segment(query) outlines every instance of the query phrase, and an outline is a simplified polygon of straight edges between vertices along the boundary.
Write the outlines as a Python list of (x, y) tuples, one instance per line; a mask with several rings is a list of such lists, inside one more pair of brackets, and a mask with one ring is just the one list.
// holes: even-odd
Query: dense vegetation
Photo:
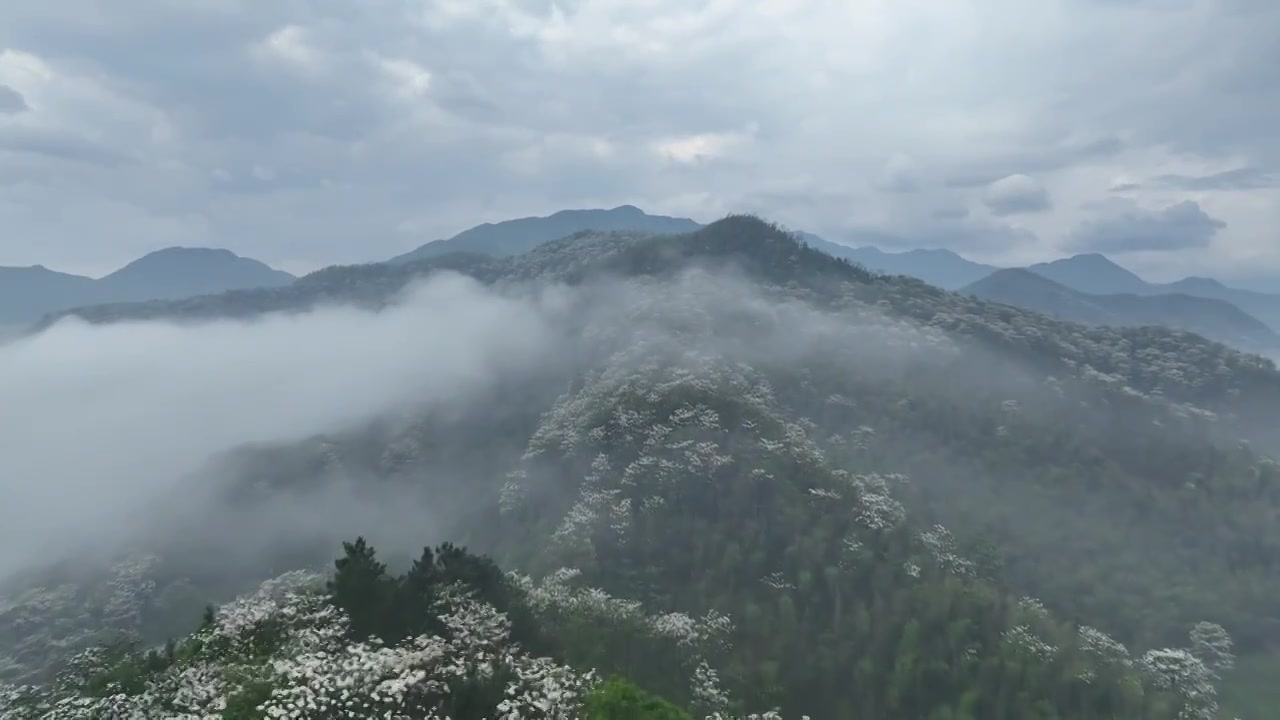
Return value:
[[(235, 457), (227, 508), (278, 492), (303, 502), (320, 475), (404, 489), (405, 497), (454, 508), (452, 524), (432, 530), (490, 555), (513, 573), (446, 545), (395, 576), (362, 544), (349, 544), (326, 592), (295, 593), (265, 615), (321, 598), (341, 611), (339, 653), (405, 652), (423, 637), (452, 642), (453, 583), (460, 580), (501, 624), (510, 656), (561, 668), (577, 702), (649, 705), (653, 717), (780, 710), (785, 716), (905, 718), (1212, 718), (1218, 694), (1265, 697), (1268, 684), (1232, 672), (1233, 654), (1244, 668), (1267, 667), (1280, 643), (1280, 469), (1272, 459), (1280, 380), (1273, 363), (1182, 332), (1151, 328), (1090, 328), (872, 273), (814, 250), (755, 218), (731, 217), (685, 237), (579, 234), (514, 258), (453, 255), (405, 265), (329, 269), (282, 289), (243, 292), (183, 302), (80, 312), (97, 322), (139, 315), (197, 320), (348, 301), (381, 308), (412, 280), (444, 269), (461, 272), (511, 294), (559, 281), (579, 290), (563, 322), (575, 332), (564, 362), (471, 407), (284, 446), (244, 448)], [(202, 603), (316, 559), (316, 547), (269, 548), (257, 566), (192, 570), (177, 542), (147, 548), (163, 556), (74, 583), (53, 571), (25, 582), (0, 608), (0, 681), (47, 682), (70, 652), (100, 644), (163, 644)], [(221, 696), (251, 715), (288, 677), (252, 675), (251, 669), (291, 667), (309, 631), (270, 647), (213, 658), (187, 650), (261, 595), (229, 605), (171, 653), (118, 655), (144, 670), (126, 689), (152, 697), (196, 666), (216, 669)], [(408, 716), (427, 717), (444, 706), (430, 693)], [(82, 683), (52, 686), (60, 698), (91, 694)], [(476, 688), (478, 708), (497, 697), (495, 684)], [(202, 521), (216, 530), (219, 512), (207, 511)]]

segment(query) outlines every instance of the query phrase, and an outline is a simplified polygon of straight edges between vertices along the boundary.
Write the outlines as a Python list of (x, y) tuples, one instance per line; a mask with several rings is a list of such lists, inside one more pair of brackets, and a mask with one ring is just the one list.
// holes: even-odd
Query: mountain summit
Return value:
[(1073, 289), (1089, 294), (1110, 294), (1125, 293), (1144, 294), (1149, 292), (1149, 285), (1142, 278), (1099, 253), (1087, 253), (1045, 263), (1036, 264), (1029, 267), (1030, 271)]
[(856, 248), (843, 248), (842, 252), (832, 254), (857, 262), (870, 270), (892, 275), (904, 275), (923, 280), (928, 283), (947, 290), (955, 290), (977, 281), (999, 269), (994, 266), (973, 262), (952, 251), (944, 249), (916, 249), (900, 252), (886, 252), (872, 245)]
[(485, 223), (462, 232), (448, 239), (430, 242), (414, 250), (390, 259), (394, 263), (406, 263), (438, 256), (452, 252), (476, 252), (499, 257), (524, 253), (543, 243), (584, 231), (621, 231), (660, 234), (676, 234), (695, 231), (702, 225), (690, 219), (648, 214), (633, 205), (622, 205), (611, 209), (591, 209), (563, 210), (544, 217), (528, 217), (493, 223)]
[(295, 278), (291, 274), (274, 269), (257, 260), (242, 257), (226, 249), (172, 247), (149, 253), (97, 281), (113, 301), (122, 301), (179, 298), (256, 287), (272, 287), (290, 284)]
[(175, 299), (257, 287), (277, 287), (289, 284), (295, 279), (291, 274), (274, 269), (259, 261), (243, 257), (224, 249), (172, 247), (150, 253), (100, 279), (52, 271), (40, 265), (28, 267), (0, 267), (0, 324), (22, 325), (34, 322), (46, 314), (84, 306), (115, 303)]

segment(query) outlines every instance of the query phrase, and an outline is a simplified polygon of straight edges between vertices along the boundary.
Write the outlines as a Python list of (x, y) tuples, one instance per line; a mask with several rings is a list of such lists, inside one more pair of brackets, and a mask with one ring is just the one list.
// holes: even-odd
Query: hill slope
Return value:
[(960, 291), (988, 300), (1031, 310), (1051, 316), (1089, 325), (1133, 326), (1159, 326), (1191, 332), (1237, 347), (1262, 351), (1280, 349), (1280, 337), (1264, 323), (1225, 301), (1184, 294), (1151, 295), (1119, 294), (1092, 295), (1074, 290), (1027, 269), (1009, 269), (996, 272)]
[(295, 279), (292, 275), (272, 268), (256, 260), (238, 256), (228, 250), (174, 247), (151, 253), (100, 279), (96, 279), (51, 271), (41, 266), (26, 268), (0, 268), (0, 324), (30, 324), (46, 314), (90, 305), (172, 299), (224, 292), (229, 290), (287, 285)]

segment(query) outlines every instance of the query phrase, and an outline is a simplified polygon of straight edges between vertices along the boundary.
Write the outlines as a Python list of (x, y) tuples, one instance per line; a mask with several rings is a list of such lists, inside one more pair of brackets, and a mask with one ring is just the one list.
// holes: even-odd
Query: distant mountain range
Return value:
[(1099, 254), (1084, 254), (1051, 262), (1029, 266), (1029, 270), (1073, 289), (1092, 294), (1109, 294), (1126, 293), (1141, 295), (1183, 294), (1229, 302), (1274, 328), (1280, 328), (1280, 295), (1233, 288), (1213, 279), (1201, 277), (1190, 277), (1171, 283), (1150, 283)]
[[(1084, 254), (1014, 270), (974, 262), (946, 249), (928, 249), (888, 252), (873, 246), (852, 247), (806, 232), (795, 233), (810, 246), (882, 274), (914, 277), (931, 285), (1091, 325), (1158, 325), (1187, 330), (1234, 345), (1251, 348), (1280, 346), (1280, 295), (1232, 288), (1210, 278), (1192, 277), (1169, 284), (1150, 283), (1100, 254)], [(0, 326), (30, 324), (46, 314), (91, 305), (177, 299), (242, 289), (292, 284), (294, 276), (222, 249), (171, 248), (148, 254), (100, 280), (57, 272), (42, 267), (0, 268)], [(447, 239), (430, 242), (387, 261), (396, 266), (456, 253), (501, 257), (517, 256), (545, 243), (584, 231), (621, 231), (663, 235), (693, 232), (705, 226), (691, 219), (649, 214), (631, 204), (608, 209), (563, 210), (544, 217), (528, 217), (478, 225)]]
[(839, 256), (859, 263), (868, 269), (885, 274), (911, 276), (946, 290), (957, 290), (997, 271), (997, 267), (968, 260), (951, 251), (943, 249), (917, 249), (894, 253), (886, 252), (871, 246), (855, 248), (840, 245)]
[(153, 252), (100, 279), (58, 272), (39, 265), (28, 267), (0, 267), (0, 325), (23, 325), (33, 323), (48, 313), (89, 305), (174, 299), (223, 292), (229, 290), (288, 285), (296, 279), (293, 275), (270, 267), (259, 261), (242, 257), (223, 249), (173, 247)]
[(1014, 268), (999, 270), (960, 291), (983, 299), (1019, 307), (1062, 319), (1094, 326), (1159, 326), (1191, 332), (1242, 349), (1260, 350), (1280, 348), (1280, 336), (1267, 325), (1229, 302), (1179, 293), (1145, 295), (1132, 293), (1104, 294), (1085, 293), (1048, 278), (1031, 269)]
[[(529, 217), (479, 225), (445, 240), (434, 241), (391, 259), (392, 263), (404, 263), (436, 257), (451, 252), (474, 252), (500, 257), (516, 255), (526, 252), (543, 243), (584, 231), (622, 231), (658, 234), (677, 234), (695, 231), (705, 226), (691, 219), (649, 214), (634, 206), (624, 205), (610, 209), (565, 210), (543, 217)], [(797, 232), (808, 245), (831, 255), (856, 262), (871, 270), (887, 274), (912, 276), (939, 287), (954, 290), (969, 284), (991, 273), (996, 267), (973, 262), (947, 250), (912, 250), (900, 253), (885, 252), (875, 247), (857, 248), (829, 241), (812, 233)]]
[[(657, 234), (677, 234), (696, 230), (704, 226), (691, 219), (649, 214), (630, 204), (609, 209), (565, 210), (543, 217), (530, 217), (479, 225), (445, 240), (434, 241), (390, 260), (394, 263), (405, 263), (439, 256), (451, 252), (473, 252), (500, 257), (521, 254), (545, 242), (586, 230), (643, 232)], [(1177, 294), (1224, 301), (1234, 305), (1274, 328), (1280, 328), (1280, 295), (1231, 288), (1208, 278), (1191, 278), (1168, 284), (1149, 283), (1100, 254), (1085, 254), (1032, 266), (1028, 269), (1071, 290), (1092, 295), (1134, 294), (1143, 296)], [(882, 274), (910, 276), (947, 290), (962, 290), (1002, 268), (972, 261), (946, 249), (917, 249), (890, 253), (873, 246), (856, 247), (832, 242), (810, 232), (796, 233), (810, 246)], [(1008, 303), (1016, 297), (1006, 297)]]

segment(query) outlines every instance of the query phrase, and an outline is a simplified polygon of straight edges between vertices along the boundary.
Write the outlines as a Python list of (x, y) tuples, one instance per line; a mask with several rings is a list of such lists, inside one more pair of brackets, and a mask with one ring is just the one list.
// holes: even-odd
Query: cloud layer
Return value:
[(93, 326), (69, 320), (40, 335), (0, 347), (0, 397), (5, 398), (0, 428), (5, 447), (0, 459), (0, 549), (0, 576), (20, 561), (44, 560), (85, 543), (107, 549), (144, 524), (151, 502), (180, 490), (212, 456), (245, 442), (292, 442), (320, 433), (340, 431), (402, 409), (446, 408), (489, 389), (498, 379), (534, 369), (557, 349), (554, 296), (535, 302), (496, 295), (466, 278), (444, 275), (412, 291), (402, 305), (377, 314), (346, 308), (329, 308), (292, 316), (267, 316), (256, 322), (219, 322), (194, 326), (153, 323)]
[[(0, 264), (32, 264), (100, 274), (148, 250), (175, 244), (216, 244), (299, 272), (329, 263), (376, 260), (482, 222), (576, 207), (631, 205), (705, 221), (732, 210), (758, 210), (786, 224), (847, 242), (867, 228), (924, 246), (954, 236), (992, 260), (1039, 259), (1063, 251), (1112, 187), (1123, 186), (1142, 205), (1167, 206), (1190, 200), (1227, 223), (1207, 247), (1183, 252), (1182, 265), (1231, 270), (1243, 262), (1280, 267), (1280, 251), (1268, 233), (1280, 218), (1275, 183), (1240, 179), (1240, 172), (1271, 178), (1280, 166), (1279, 44), (1280, 5), (1246, 0), (986, 0), (787, 3), (776, 0), (560, 0), (373, 0), (365, 3), (130, 0), (108, 12), (89, 0), (14, 0), (0, 9), (0, 88), (0, 172), (0, 219), (8, 233)], [(1044, 192), (1001, 201), (997, 184), (1012, 176), (1034, 178)], [(962, 220), (955, 228), (921, 234), (921, 221)], [(1217, 177), (1231, 182), (1169, 182), (1168, 177)]]
[(1207, 214), (1196, 202), (1186, 200), (1158, 209), (1145, 208), (1126, 201), (1118, 200), (1101, 205), (1095, 216), (1085, 221), (1072, 236), (1072, 249), (1110, 253), (1119, 253), (1139, 251), (1165, 251), (1208, 247), (1216, 234), (1227, 226), (1224, 222)]

